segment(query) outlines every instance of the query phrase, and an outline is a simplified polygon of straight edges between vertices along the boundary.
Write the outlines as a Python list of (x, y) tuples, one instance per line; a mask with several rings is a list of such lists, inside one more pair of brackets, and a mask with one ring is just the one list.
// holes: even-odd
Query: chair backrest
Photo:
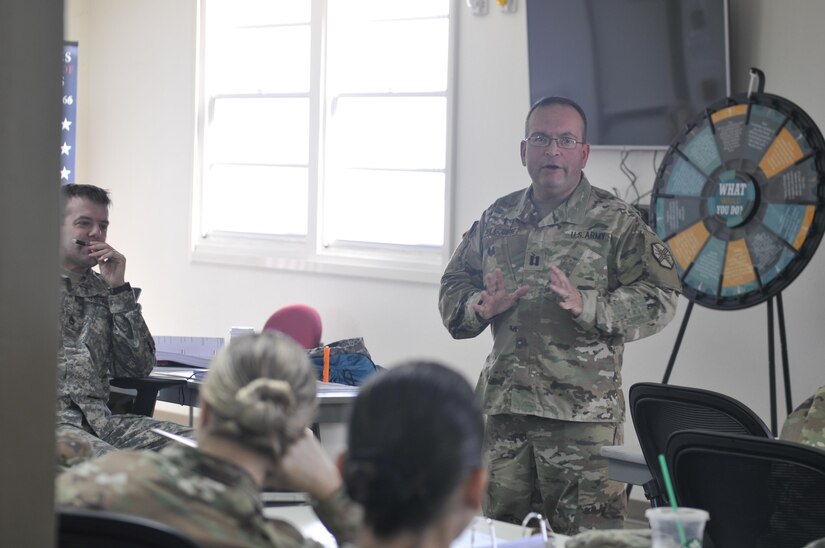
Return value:
[(198, 548), (198, 544), (189, 537), (165, 524), (141, 517), (104, 511), (69, 508), (58, 508), (58, 548), (147, 548), (161, 546), (165, 548)]
[(266, 322), (263, 328), (264, 331), (279, 331), (291, 337), (308, 350), (320, 345), (322, 330), (322, 324), (320, 315), (313, 307), (303, 304), (294, 304), (283, 307), (272, 314)]
[(707, 390), (656, 383), (636, 383), (629, 389), (629, 405), (634, 426), (642, 451), (651, 473), (657, 483), (662, 499), (654, 502), (658, 504), (664, 502), (664, 484), (657, 456), (664, 453), (668, 438), (675, 432), (685, 430), (705, 430), (733, 434), (748, 435), (771, 438), (770, 430), (758, 416), (745, 405), (731, 397)]
[(711, 514), (706, 530), (715, 547), (741, 546), (773, 548), (796, 548), (825, 537), (825, 451), (793, 442), (772, 439), (697, 431), (684, 431), (673, 434), (668, 443), (666, 456), (679, 506), (702, 508)]

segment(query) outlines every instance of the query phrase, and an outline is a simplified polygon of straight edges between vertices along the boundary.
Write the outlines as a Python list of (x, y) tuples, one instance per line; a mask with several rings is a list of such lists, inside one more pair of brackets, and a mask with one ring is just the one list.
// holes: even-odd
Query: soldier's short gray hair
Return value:
[(210, 434), (231, 438), (262, 453), (279, 458), (312, 422), (316, 411), (316, 385), (315, 370), (304, 349), (289, 337), (278, 332), (265, 332), (236, 338), (214, 358), (201, 390), (201, 396), (209, 405), (212, 411), (212, 419), (207, 427)]
[(559, 96), (547, 96), (541, 98), (532, 104), (525, 119), (525, 138), (528, 137), (530, 117), (536, 109), (560, 105), (570, 107), (577, 111), (582, 121), (583, 126), (581, 140), (586, 142), (587, 138), (587, 129), (588, 125), (587, 118), (583, 108), (577, 103), (571, 99)]

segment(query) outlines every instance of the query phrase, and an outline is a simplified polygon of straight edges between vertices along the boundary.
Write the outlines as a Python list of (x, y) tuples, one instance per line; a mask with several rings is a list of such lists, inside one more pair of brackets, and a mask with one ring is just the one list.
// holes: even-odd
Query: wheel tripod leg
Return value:
[(675, 363), (676, 357), (680, 348), (692, 310), (695, 301), (690, 300), (681, 324), (674, 347), (667, 365), (666, 371), (661, 384), (667, 384), (669, 380), (671, 373)]
[(770, 399), (771, 427), (772, 434), (777, 437), (777, 423), (776, 388), (774, 329), (773, 320), (773, 298), (769, 298), (767, 302), (768, 318), (768, 368)]
[(783, 373), (783, 380), (785, 391), (785, 398), (787, 415), (790, 415), (793, 409), (791, 390), (791, 384), (789, 368), (788, 354), (783, 301), (781, 291), (776, 295), (777, 303), (777, 311), (779, 327), (780, 345), (780, 349), (782, 361)]

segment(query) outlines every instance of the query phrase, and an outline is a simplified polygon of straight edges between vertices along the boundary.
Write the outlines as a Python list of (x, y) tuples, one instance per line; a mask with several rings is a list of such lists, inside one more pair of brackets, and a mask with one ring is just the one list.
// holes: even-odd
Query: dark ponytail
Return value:
[(354, 406), (349, 429), (348, 452), (344, 479), (350, 497), (364, 506), (366, 523), (378, 538), (387, 538), (406, 530), (419, 530), (431, 522), (442, 509), (448, 497), (469, 472), (482, 466), (483, 421), (480, 407), (470, 386), (461, 374), (439, 364), (428, 362), (410, 362), (375, 376), (363, 386)]

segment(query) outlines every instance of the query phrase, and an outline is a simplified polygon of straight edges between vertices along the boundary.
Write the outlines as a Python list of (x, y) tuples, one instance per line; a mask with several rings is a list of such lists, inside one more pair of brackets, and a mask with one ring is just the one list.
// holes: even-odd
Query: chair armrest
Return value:
[(177, 386), (186, 385), (186, 380), (182, 379), (174, 379), (150, 377), (118, 377), (110, 380), (110, 385), (120, 388), (127, 389), (136, 389), (137, 393), (132, 411), (134, 414), (143, 415), (151, 417), (153, 415), (158, 393), (162, 389)]

